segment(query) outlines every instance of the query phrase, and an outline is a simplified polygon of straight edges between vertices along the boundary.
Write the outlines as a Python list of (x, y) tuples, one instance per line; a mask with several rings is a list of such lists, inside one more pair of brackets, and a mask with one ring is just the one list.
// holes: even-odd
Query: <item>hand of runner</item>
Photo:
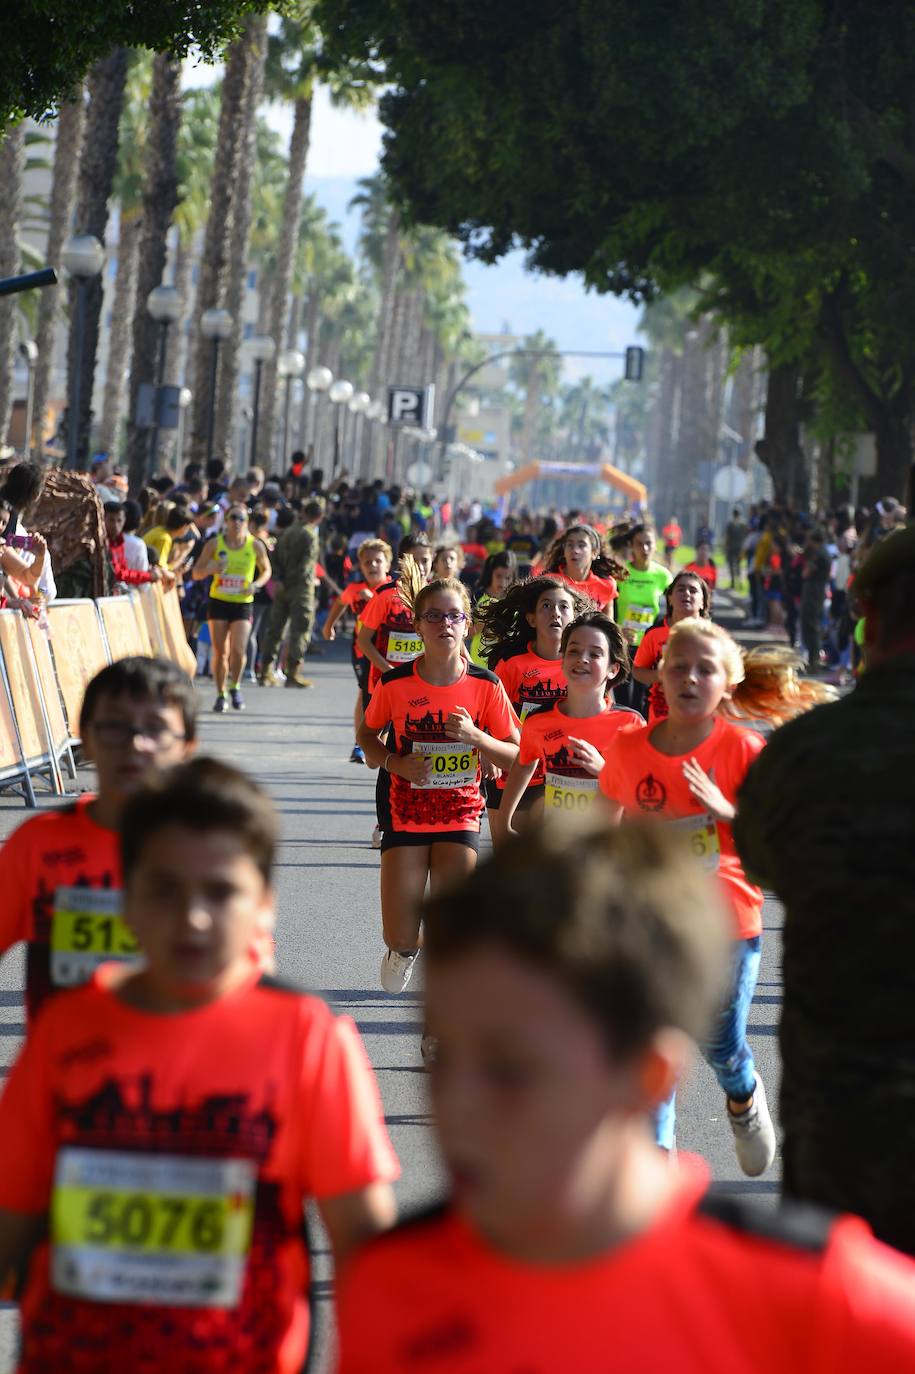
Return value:
[(482, 779), (488, 781), (492, 781), (502, 776), (503, 770), (482, 756), (480, 760), (481, 773)]
[(336, 639), (336, 629), (335, 625), (329, 625), (326, 622), (322, 630), (322, 635), (325, 640), (332, 641)]
[(730, 823), (736, 815), (736, 808), (728, 801), (720, 790), (693, 757), (682, 764), (682, 770), (692, 795), (703, 805), (715, 820)]
[(430, 756), (418, 753), (412, 753), (402, 756), (389, 756), (390, 760), (387, 765), (388, 771), (393, 773), (412, 784), (422, 784), (427, 782), (431, 776), (432, 766), (432, 761)]
[(573, 761), (593, 776), (598, 777), (603, 770), (605, 763), (604, 757), (596, 747), (588, 741), (580, 738), (569, 736)]
[(444, 725), (444, 729), (449, 738), (470, 745), (476, 745), (480, 738), (480, 732), (473, 722), (472, 718), (466, 708), (458, 706), (449, 714)]

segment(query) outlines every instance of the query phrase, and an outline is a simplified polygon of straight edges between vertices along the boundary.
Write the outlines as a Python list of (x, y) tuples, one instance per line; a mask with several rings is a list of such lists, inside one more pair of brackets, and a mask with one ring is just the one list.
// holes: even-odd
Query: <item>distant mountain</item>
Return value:
[[(626, 301), (586, 292), (578, 278), (559, 279), (526, 273), (523, 254), (515, 252), (493, 267), (474, 262), (465, 262), (464, 273), (468, 289), (468, 301), (475, 329), (483, 333), (499, 333), (507, 324), (515, 334), (529, 334), (541, 329), (563, 349), (622, 352), (629, 343), (637, 342), (638, 309)], [(306, 177), (306, 187), (341, 227), (347, 251), (354, 252), (359, 228), (358, 211), (350, 211), (347, 206), (359, 189), (357, 181), (348, 178)], [(615, 380), (622, 374), (620, 361), (582, 358), (567, 358), (564, 374), (569, 381), (588, 374), (600, 382)]]

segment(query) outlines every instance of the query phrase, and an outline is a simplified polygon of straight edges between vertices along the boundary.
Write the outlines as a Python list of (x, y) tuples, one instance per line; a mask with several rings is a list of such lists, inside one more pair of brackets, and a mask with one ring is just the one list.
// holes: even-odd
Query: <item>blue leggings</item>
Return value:
[[(737, 940), (734, 946), (731, 983), (726, 1003), (719, 1013), (708, 1041), (699, 1046), (727, 1097), (735, 1101), (747, 1100), (754, 1093), (756, 1081), (753, 1056), (746, 1037), (749, 1014), (757, 982), (761, 957), (761, 937)], [(669, 1151), (673, 1148), (675, 1137), (675, 1091), (655, 1112), (656, 1143)]]

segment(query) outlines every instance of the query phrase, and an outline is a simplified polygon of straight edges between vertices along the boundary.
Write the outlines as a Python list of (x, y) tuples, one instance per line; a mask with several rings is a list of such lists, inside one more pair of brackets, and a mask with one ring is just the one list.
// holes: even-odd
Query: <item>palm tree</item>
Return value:
[(119, 207), (119, 233), (115, 287), (112, 309), (106, 377), (98, 444), (101, 451), (114, 452), (120, 447), (120, 430), (126, 402), (126, 386), (132, 347), (131, 331), (136, 295), (136, 283), (142, 225), (143, 170), (152, 74), (152, 55), (135, 52), (130, 55), (121, 126), (118, 164), (113, 191)]
[[(109, 212), (109, 205), (118, 159), (118, 133), (128, 67), (128, 51), (118, 47), (106, 58), (95, 64), (88, 76), (89, 105), (80, 159), (75, 226), (78, 233), (92, 234), (104, 244)], [(68, 424), (78, 426), (78, 466), (85, 467), (88, 457), (92, 410), (92, 398), (103, 291), (101, 275), (87, 282), (82, 345), (82, 382), (80, 415), (68, 417)], [(77, 356), (76, 282), (71, 282), (69, 291), (70, 323), (68, 355), (68, 376), (72, 378)]]
[(185, 327), (189, 307), (193, 253), (198, 237), (206, 226), (218, 133), (220, 105), (219, 85), (190, 89), (182, 95), (183, 112), (179, 131), (177, 162), (179, 197), (173, 220), (177, 234), (174, 263), (174, 284), (184, 304), (183, 316), (169, 332), (166, 360), (166, 376), (174, 378), (194, 377), (198, 341)]
[(524, 392), (524, 412), (520, 444), (521, 459), (525, 463), (530, 462), (542, 400), (553, 397), (558, 390), (560, 370), (560, 362), (556, 353), (557, 345), (540, 330), (522, 339), (522, 348), (527, 352), (511, 360), (510, 371), (511, 381)]
[[(22, 203), (22, 182), (25, 154), (25, 125), (21, 122), (7, 127), (0, 142), (0, 185), (4, 189), (0, 202), (0, 276), (14, 275), (18, 271), (20, 258), (19, 240)], [(0, 298), (0, 443), (5, 441), (12, 410), (12, 393), (15, 335), (15, 297)]]
[[(71, 99), (61, 103), (58, 112), (45, 259), (48, 264), (57, 266), (72, 218), (85, 117), (85, 94), (81, 85)], [(46, 290), (38, 293), (38, 312), (35, 335), (38, 353), (34, 376), (33, 443), (35, 455), (39, 461), (43, 460), (45, 419), (54, 350), (55, 330), (60, 310), (60, 292)]]
[(609, 425), (608, 412), (611, 400), (606, 389), (596, 386), (591, 376), (585, 376), (577, 382), (566, 386), (561, 393), (561, 422), (568, 435), (568, 454), (582, 462), (593, 458), (607, 442), (609, 437)]
[[(246, 102), (253, 69), (262, 53), (264, 24), (261, 16), (249, 15), (243, 26), (242, 34), (228, 49), (221, 91), (218, 136), (210, 192), (210, 204), (199, 268), (199, 277), (191, 334), (195, 341), (199, 337), (201, 316), (207, 310), (225, 305), (236, 183), (243, 154), (248, 145), (248, 131), (245, 126)], [(211, 456), (205, 452), (211, 400), (210, 360), (205, 349), (197, 349), (192, 383), (193, 399), (190, 439), (190, 458), (200, 462)]]

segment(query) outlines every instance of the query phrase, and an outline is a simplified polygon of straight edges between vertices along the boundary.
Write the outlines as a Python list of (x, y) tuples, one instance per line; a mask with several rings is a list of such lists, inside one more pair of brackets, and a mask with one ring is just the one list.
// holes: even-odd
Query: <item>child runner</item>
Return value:
[(652, 525), (638, 524), (629, 530), (631, 558), (627, 564), (628, 578), (621, 584), (615, 609), (617, 622), (621, 627), (626, 640), (634, 649), (639, 645), (645, 633), (654, 623), (660, 612), (665, 591), (671, 581), (671, 575), (667, 568), (655, 560), (656, 536)]
[(233, 501), (227, 509), (225, 529), (206, 543), (190, 575), (196, 582), (212, 576), (207, 613), (212, 645), (211, 661), (217, 692), (214, 712), (225, 713), (228, 709), (226, 682), (233, 710), (246, 709), (240, 688), (253, 616), (254, 594), (271, 579), (271, 564), (264, 544), (248, 532), (248, 508)]
[(485, 610), (492, 602), (501, 600), (517, 578), (517, 562), (514, 553), (504, 550), (487, 557), (480, 575), (479, 586), (480, 590), (474, 603), (472, 631), (469, 649), (470, 657), (478, 666), (487, 667), (486, 659), (482, 652), (480, 643)]
[(499, 842), (512, 832), (514, 815), (525, 792), (539, 771), (544, 775), (543, 801), (546, 810), (585, 811), (598, 796), (598, 777), (604, 767), (604, 754), (621, 728), (641, 726), (642, 718), (634, 711), (613, 706), (613, 687), (628, 676), (629, 652), (618, 626), (602, 612), (588, 612), (567, 625), (561, 636), (562, 668), (567, 684), (567, 696), (549, 710), (529, 715), (523, 724), (518, 758), (511, 769), (496, 816), (495, 837)]
[[(359, 689), (354, 710), (354, 733), (357, 729), (369, 699), (368, 682), (369, 660), (358, 644), (357, 638), (361, 623), (361, 615), (376, 589), (388, 581), (393, 556), (391, 548), (384, 540), (371, 538), (363, 541), (356, 552), (362, 579), (347, 584), (331, 608), (325, 621), (322, 632), (326, 640), (334, 640), (336, 636), (335, 624), (345, 610), (350, 610), (355, 620), (351, 654), (353, 668)], [(358, 744), (354, 744), (349, 762), (364, 764), (364, 755)]]
[(152, 779), (125, 806), (122, 829), (126, 919), (145, 955), (141, 968), (103, 967), (88, 986), (56, 999), (39, 1017), (0, 1100), (0, 1265), (30, 1263), (22, 1304), (21, 1374), (120, 1374), (124, 1370), (235, 1371), (239, 1374), (290, 1374), (301, 1369), (308, 1342), (308, 1257), (303, 1224), (304, 1203), (316, 1198), (338, 1265), (356, 1244), (392, 1222), (396, 1162), (384, 1129), (376, 1085), (354, 1026), (311, 996), (262, 976), (250, 961), (249, 948), (273, 910), (271, 871), (277, 836), (277, 818), (265, 794), (236, 770), (204, 758)]
[(697, 618), (710, 619), (711, 592), (708, 583), (695, 573), (683, 571), (674, 576), (665, 593), (667, 616), (663, 624), (649, 629), (639, 643), (633, 662), (633, 678), (648, 690), (648, 722), (651, 726), (667, 715), (667, 705), (659, 678), (659, 667), (672, 626), (683, 620)]
[[(514, 585), (501, 600), (493, 600), (484, 610), (482, 640), (492, 669), (502, 682), (522, 726), (530, 714), (556, 705), (566, 694), (566, 680), (562, 665), (562, 635), (567, 625), (588, 608), (588, 603), (567, 583), (555, 577), (542, 576)], [(506, 775), (500, 772), (497, 778), (483, 781), (492, 835), (498, 831), (498, 813), (506, 783)], [(519, 801), (516, 813), (528, 813), (543, 798), (544, 776), (542, 766), (538, 765)]]
[(695, 559), (686, 565), (686, 570), (693, 572), (703, 578), (713, 591), (717, 584), (717, 567), (713, 558), (710, 544), (703, 542), (697, 546)]
[(97, 790), (59, 809), (36, 815), (15, 830), (0, 850), (0, 954), (22, 940), (27, 944), (25, 1002), (29, 1023), (50, 994), (87, 982), (99, 964), (112, 960), (137, 961), (139, 949), (123, 922), (119, 828), (125, 803), (152, 772), (182, 761), (196, 749), (196, 698), (191, 680), (170, 661), (132, 656), (106, 667), (88, 684), (82, 705), (80, 731), (84, 756), (95, 765)]
[(587, 597), (599, 609), (607, 612), (618, 594), (617, 582), (627, 577), (626, 567), (603, 554), (601, 537), (591, 525), (573, 524), (555, 540), (545, 557), (544, 573), (553, 574), (570, 583), (579, 594)]
[[(660, 678), (669, 714), (656, 725), (620, 734), (608, 751), (599, 784), (617, 816), (638, 816), (670, 824), (685, 836), (701, 865), (717, 875), (733, 920), (733, 970), (728, 994), (703, 1053), (726, 1095), (726, 1109), (742, 1171), (753, 1178), (763, 1173), (775, 1159), (776, 1141), (763, 1087), (747, 1039), (747, 1025), (760, 963), (763, 893), (746, 878), (734, 843), (732, 829), (738, 791), (752, 763), (766, 743), (762, 736), (727, 719), (727, 715), (777, 723), (828, 697), (827, 690), (798, 680), (796, 658), (784, 650), (755, 650), (744, 657), (739, 646), (720, 626), (692, 617), (671, 628), (660, 669)], [(658, 1113), (657, 1142), (668, 1151), (674, 1148), (675, 1103), (673, 1095)]]
[(801, 1207), (762, 1210), (745, 1197), (715, 1196), (703, 1161), (683, 1155), (672, 1171), (651, 1142), (650, 1115), (711, 1020), (726, 960), (725, 922), (702, 875), (661, 827), (634, 826), (614, 833), (597, 817), (543, 827), (506, 845), (459, 886), (434, 898), (425, 912), (427, 1019), (440, 1045), (430, 1085), (437, 1131), (451, 1183), (451, 1199), (368, 1243), (337, 1281), (341, 1374), (561, 1374), (623, 1374), (669, 1370), (684, 1374), (892, 1374), (915, 1365), (915, 1265), (876, 1242), (861, 1221)]
[(465, 564), (465, 553), (459, 544), (447, 544), (438, 546), (434, 553), (432, 569), (432, 576), (440, 579), (459, 578)]
[(385, 992), (400, 994), (409, 982), (420, 947), (420, 905), (428, 878), (434, 892), (476, 865), (483, 800), (480, 792), (481, 758), (508, 770), (517, 754), (518, 725), (503, 687), (494, 674), (468, 662), (461, 649), (471, 619), (467, 588), (455, 579), (436, 580), (425, 586), (421, 570), (409, 555), (403, 561), (402, 596), (412, 611), (423, 643), (423, 655), (384, 674), (373, 695), (357, 737), (370, 767), (383, 769), (389, 777), (384, 804), (381, 874), (381, 901), (385, 951), (381, 965), (381, 982)]

